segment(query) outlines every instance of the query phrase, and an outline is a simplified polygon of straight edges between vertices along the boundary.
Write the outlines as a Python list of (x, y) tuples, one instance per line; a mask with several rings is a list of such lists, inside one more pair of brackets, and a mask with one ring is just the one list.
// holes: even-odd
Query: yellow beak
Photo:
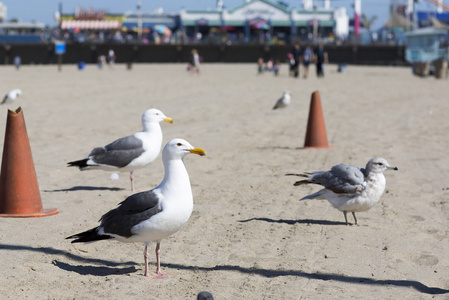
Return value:
[(168, 117), (164, 118), (163, 120), (169, 123), (173, 123), (173, 119)]
[(194, 147), (193, 149), (189, 149), (190, 153), (196, 154), (201, 156), (205, 156), (206, 154), (205, 150), (201, 148)]

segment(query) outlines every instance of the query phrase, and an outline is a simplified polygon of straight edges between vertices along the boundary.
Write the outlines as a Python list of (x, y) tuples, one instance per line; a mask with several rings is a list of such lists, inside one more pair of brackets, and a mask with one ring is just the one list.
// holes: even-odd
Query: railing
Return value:
[(39, 44), (43, 43), (43, 40), (41, 36), (36, 34), (18, 34), (16, 35), (0, 35), (0, 43), (7, 44)]

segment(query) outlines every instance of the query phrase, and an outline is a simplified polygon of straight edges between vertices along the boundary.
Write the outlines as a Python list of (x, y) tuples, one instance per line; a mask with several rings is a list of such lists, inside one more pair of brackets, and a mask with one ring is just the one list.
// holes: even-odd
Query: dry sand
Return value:
[[(123, 64), (101, 70), (90, 64), (81, 72), (73, 65), (65, 65), (60, 73), (55, 66), (25, 66), (18, 72), (11, 66), (0, 67), (1, 93), (20, 87), (24, 93), (16, 102), (1, 106), (0, 124), (6, 124), (7, 108), (23, 108), (44, 208), (58, 208), (61, 212), (55, 216), (32, 219), (2, 218), (0, 234), (0, 294), (3, 299), (194, 299), (201, 290), (210, 291), (218, 299), (449, 299), (448, 225), (449, 221), (449, 121), (448, 80), (413, 77), (409, 68), (349, 66), (346, 74), (337, 73), (335, 64), (327, 66), (325, 79), (316, 79), (313, 66), (308, 80), (288, 78), (285, 64), (278, 78), (270, 74), (256, 76), (256, 64), (204, 64), (201, 76), (187, 74), (184, 64), (135, 64), (130, 72)], [(66, 167), (66, 162), (84, 157), (92, 148), (141, 130), (140, 117), (145, 109), (156, 107), (175, 120), (173, 124), (163, 123), (164, 143), (178, 136), (207, 151), (207, 157), (188, 156), (185, 161), (192, 182), (195, 207), (189, 222), (176, 234), (162, 241), (162, 268), (171, 275), (161, 280), (144, 278), (143, 273), (143, 245), (104, 241), (88, 244), (72, 244), (64, 237), (96, 226), (100, 216), (131, 194), (128, 173), (121, 173), (120, 180), (110, 180), (111, 171), (81, 171)], [(295, 187), (291, 184), (298, 178), (286, 177), (285, 173), (327, 169), (341, 162), (363, 166), (374, 156), (383, 156), (400, 170), (386, 172), (387, 190), (380, 202), (368, 212), (358, 213), (359, 226), (345, 226), (343, 214), (324, 201), (298, 201), (301, 197), (318, 190), (317, 186)], [(303, 150), (311, 92), (320, 90), (329, 143), (335, 149)], [(137, 190), (153, 189), (164, 177), (161, 156), (149, 166), (134, 173)], [(292, 92), (292, 104), (284, 110), (272, 111), (272, 106), (286, 88)], [(152, 244), (150, 269), (156, 270)]]

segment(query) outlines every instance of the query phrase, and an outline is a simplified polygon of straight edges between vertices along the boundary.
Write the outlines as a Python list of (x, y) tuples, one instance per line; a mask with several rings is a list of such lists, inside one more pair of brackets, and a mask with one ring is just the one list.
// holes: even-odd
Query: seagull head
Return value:
[(380, 157), (376, 157), (369, 160), (366, 166), (366, 170), (368, 174), (372, 172), (377, 173), (382, 173), (387, 170), (398, 170), (398, 168), (394, 166), (390, 166), (386, 159)]
[(22, 91), (20, 89), (16, 89), (16, 95), (18, 96), (22, 94)]
[(172, 159), (183, 159), (187, 155), (191, 153), (196, 154), (201, 156), (205, 156), (206, 154), (205, 150), (192, 146), (190, 143), (183, 139), (176, 138), (168, 142), (164, 148), (162, 152), (163, 159), (164, 161)]
[(288, 90), (286, 90), (282, 93), (285, 95), (290, 95), (290, 91)]
[(173, 122), (172, 118), (167, 117), (163, 112), (157, 109), (148, 109), (143, 113), (142, 118), (142, 123), (145, 129), (147, 127), (146, 124), (154, 123), (154, 122), (158, 123), (162, 121), (165, 121), (169, 123), (173, 123)]

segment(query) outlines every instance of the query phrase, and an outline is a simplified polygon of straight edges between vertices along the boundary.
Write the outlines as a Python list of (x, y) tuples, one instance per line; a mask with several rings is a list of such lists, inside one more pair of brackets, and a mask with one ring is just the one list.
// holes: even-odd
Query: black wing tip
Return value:
[(75, 239), (70, 242), (72, 243), (78, 243), (83, 242), (83, 237), (82, 237), (79, 235), (74, 235), (64, 238), (67, 239)]
[(285, 176), (295, 176), (308, 178), (309, 176), (309, 174), (305, 173), (286, 173)]
[(88, 159), (83, 159), (81, 160), (80, 160), (69, 162), (67, 164), (68, 167), (79, 167), (81, 169), (89, 166), (87, 164)]
[(75, 237), (67, 237), (66, 239), (76, 238), (78, 239), (74, 240), (72, 240), (71, 243), (81, 243), (82, 242), (81, 238), (78, 238), (76, 237), (78, 236), (73, 236)]
[[(109, 239), (111, 239), (114, 237), (107, 235), (99, 235), (95, 238), (84, 237), (80, 237), (77, 239), (70, 242), (72, 243), (84, 243), (97, 241)], [(65, 239), (69, 239), (69, 236), (68, 238)]]
[[(309, 179), (305, 179), (305, 180), (296, 181), (293, 185), (295, 186), (299, 186), (300, 185), (314, 183), (314, 182)], [(286, 173), (285, 176), (293, 176), (304, 177), (308, 178), (308, 175), (306, 174), (290, 173)]]
[(98, 227), (96, 227), (91, 229), (71, 236), (65, 238), (68, 239), (76, 239), (72, 241), (70, 242), (72, 243), (81, 243), (90, 242), (113, 238), (112, 236), (106, 235), (102, 235), (97, 232)]
[(305, 180), (296, 181), (293, 185), (296, 186), (302, 185), (316, 183), (308, 179), (307, 179)]

